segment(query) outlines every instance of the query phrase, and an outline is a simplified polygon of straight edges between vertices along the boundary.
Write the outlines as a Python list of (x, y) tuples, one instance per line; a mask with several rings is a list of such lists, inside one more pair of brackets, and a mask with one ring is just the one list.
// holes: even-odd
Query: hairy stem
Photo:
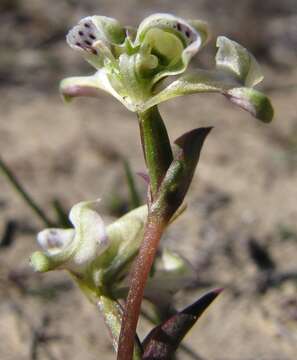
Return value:
[(164, 229), (166, 225), (166, 223), (160, 219), (156, 213), (150, 213), (148, 216), (148, 220), (145, 228), (144, 237), (136, 262), (132, 271), (130, 287), (126, 303), (125, 312), (124, 312), (118, 350), (118, 360), (128, 360), (132, 359), (134, 343), (138, 319), (140, 314), (141, 306), (145, 285), (152, 265), (155, 257), (156, 251)]

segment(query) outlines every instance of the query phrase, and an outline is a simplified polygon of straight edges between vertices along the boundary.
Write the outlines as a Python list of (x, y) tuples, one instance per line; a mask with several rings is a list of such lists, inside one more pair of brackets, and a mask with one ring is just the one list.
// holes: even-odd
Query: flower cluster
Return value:
[[(95, 299), (103, 293), (108, 293), (117, 298), (125, 296), (128, 289), (127, 278), (132, 262), (137, 254), (143, 235), (144, 226), (147, 216), (147, 207), (143, 206), (131, 211), (108, 226), (106, 226), (98, 212), (98, 201), (90, 201), (75, 204), (70, 212), (69, 218), (74, 227), (70, 229), (49, 228), (42, 231), (37, 235), (37, 241), (44, 251), (36, 251), (31, 257), (31, 264), (36, 271), (44, 272), (56, 269), (69, 271), (77, 282), (85, 288)], [(190, 281), (193, 275), (192, 268), (182, 257), (166, 248), (157, 259), (155, 266), (157, 270), (154, 275), (149, 281), (146, 292), (147, 297), (153, 302), (161, 297), (163, 303), (170, 301), (171, 296)]]
[[(263, 78), (256, 60), (247, 50), (237, 43), (225, 37), (218, 37), (217, 42), (218, 51), (216, 57), (216, 67), (212, 70), (204, 70), (200, 69), (188, 70), (189, 63), (192, 58), (206, 43), (208, 39), (208, 31), (207, 24), (199, 20), (187, 21), (169, 14), (155, 14), (146, 18), (137, 29), (122, 26), (114, 19), (102, 16), (93, 16), (82, 19), (67, 35), (67, 41), (71, 48), (79, 52), (97, 70), (93, 76), (67, 78), (61, 82), (61, 91), (66, 101), (78, 96), (99, 96), (101, 90), (108, 92), (120, 101), (130, 110), (136, 112), (142, 112), (166, 100), (183, 95), (204, 92), (219, 92), (238, 105), (245, 109), (264, 122), (269, 122), (273, 115), (273, 110), (268, 98), (260, 92), (253, 89)], [(172, 81), (163, 82), (171, 76)], [(177, 79), (173, 75), (179, 75)]]
[[(69, 217), (73, 229), (46, 229), (38, 234), (37, 239), (43, 250), (35, 252), (30, 259), (35, 270), (42, 272), (58, 269), (67, 270), (89, 298), (98, 305), (104, 317), (120, 360), (132, 359), (157, 358), (171, 359), (183, 337), (219, 292), (215, 290), (155, 328), (141, 346), (134, 341), (143, 294), (154, 304), (159, 312), (169, 308), (173, 295), (193, 279), (193, 269), (182, 257), (168, 250), (164, 250), (155, 257), (162, 234), (166, 228), (178, 214), (193, 178), (203, 144), (211, 128), (196, 128), (182, 135), (171, 144), (157, 105), (164, 101), (183, 95), (205, 92), (219, 93), (263, 122), (272, 121), (273, 109), (269, 100), (264, 94), (254, 89), (263, 79), (258, 63), (246, 49), (237, 43), (223, 36), (218, 37), (214, 70), (189, 69), (190, 61), (209, 39), (207, 23), (197, 20), (187, 21), (169, 14), (153, 14), (142, 21), (137, 29), (122, 26), (116, 19), (102, 16), (91, 16), (82, 19), (67, 35), (67, 42), (70, 47), (81, 54), (97, 71), (91, 76), (65, 78), (59, 86), (66, 102), (77, 96), (99, 97), (102, 90), (112, 95), (130, 110), (138, 114), (143, 150), (148, 172), (148, 205), (134, 209), (106, 227), (98, 212), (98, 201), (81, 202), (71, 209)], [(126, 302), (124, 313), (117, 299), (125, 298)], [(132, 273), (131, 266), (138, 253)], [(151, 355), (161, 353), (161, 357)]]

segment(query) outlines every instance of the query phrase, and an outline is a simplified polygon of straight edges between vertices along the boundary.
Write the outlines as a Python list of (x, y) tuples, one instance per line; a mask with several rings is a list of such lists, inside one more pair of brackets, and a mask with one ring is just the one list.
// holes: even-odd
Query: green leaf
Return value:
[(175, 141), (174, 158), (163, 180), (156, 198), (156, 200), (152, 207), (152, 211), (159, 208), (159, 211), (164, 212), (169, 219), (182, 203), (190, 185), (192, 180), (192, 178), (198, 162), (203, 144), (211, 128), (207, 127), (208, 128), (201, 128), (195, 129), (183, 135)]
[(198, 162), (200, 157), (201, 150), (205, 140), (212, 128), (210, 127), (203, 128), (198, 128), (190, 131), (186, 133), (174, 141), (176, 146), (174, 158), (177, 161), (182, 162), (184, 170), (184, 174), (181, 185), (179, 185), (181, 193), (185, 195), (192, 181), (193, 176)]
[(52, 205), (54, 212), (55, 210), (57, 220), (56, 223), (63, 228), (68, 228), (72, 225), (68, 217), (63, 205), (59, 199), (57, 198), (52, 200)]
[(23, 186), (19, 179), (16, 176), (12, 170), (4, 160), (0, 156), (0, 173), (2, 173), (6, 178), (12, 187), (29, 207), (30, 207), (34, 214), (42, 220), (45, 226), (54, 226), (55, 224), (49, 219), (47, 215), (43, 210), (37, 203), (29, 193)]
[(130, 196), (130, 202), (129, 200), (130, 206), (130, 210), (132, 210), (140, 206), (141, 204), (141, 197), (136, 186), (134, 177), (129, 163), (128, 160), (124, 159), (123, 162), (126, 178)]

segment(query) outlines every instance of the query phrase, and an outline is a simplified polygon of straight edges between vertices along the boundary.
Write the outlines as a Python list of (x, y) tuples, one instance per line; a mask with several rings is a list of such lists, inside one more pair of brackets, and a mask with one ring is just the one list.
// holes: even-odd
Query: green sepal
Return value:
[(115, 44), (121, 44), (124, 42), (125, 38), (125, 30), (124, 28), (116, 19), (104, 16), (100, 16), (96, 15), (98, 16), (92, 16), (91, 18), (96, 27), (100, 30), (108, 42)]
[(271, 122), (274, 114), (274, 111), (271, 103), (268, 97), (264, 94), (254, 89), (245, 87), (241, 87), (239, 88), (235, 88), (230, 90), (226, 92), (226, 96), (229, 100), (250, 113), (256, 118), (263, 122), (267, 123)]
[(258, 84), (263, 80), (263, 76), (259, 65), (253, 55), (246, 49), (238, 43), (223, 36), (219, 36), (217, 39), (217, 44), (218, 50), (216, 56), (216, 67), (218, 70), (222, 70), (228, 73), (232, 74), (238, 79), (240, 83), (248, 87), (252, 87)]
[(30, 258), (30, 263), (35, 271), (38, 272), (46, 272), (56, 268), (56, 263), (53, 263), (49, 257), (45, 255), (42, 251), (37, 251), (33, 253)]

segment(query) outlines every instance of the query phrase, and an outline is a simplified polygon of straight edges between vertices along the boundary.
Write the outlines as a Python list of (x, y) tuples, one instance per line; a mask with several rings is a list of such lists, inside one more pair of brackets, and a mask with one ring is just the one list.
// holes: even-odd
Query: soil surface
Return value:
[[(176, 296), (176, 306), (181, 309), (210, 288), (225, 287), (224, 291), (186, 338), (185, 342), (204, 360), (295, 360), (297, 351), (297, 181), (297, 27), (297, 6), (294, 0), (260, 2), (249, 0), (236, 4), (232, 1), (119, 1), (71, 0), (65, 1), (13, 0), (0, 2), (1, 31), (0, 36), (0, 154), (23, 185), (50, 217), (54, 219), (53, 202), (57, 198), (67, 210), (74, 204), (83, 200), (102, 198), (102, 215), (108, 224), (127, 207), (128, 194), (122, 161), (126, 157), (135, 172), (145, 170), (141, 150), (136, 117), (115, 100), (103, 93), (100, 99), (80, 99), (66, 106), (58, 94), (58, 82), (64, 77), (91, 73), (92, 69), (65, 44), (65, 34), (82, 16), (101, 14), (117, 18), (124, 24), (137, 25), (143, 17), (154, 12), (171, 12), (186, 18), (201, 18), (209, 21), (213, 28), (213, 38), (208, 48), (198, 55), (192, 66), (209, 67), (213, 65), (216, 34), (226, 35), (240, 42), (252, 51), (262, 65), (265, 80), (260, 88), (270, 96), (275, 108), (275, 119), (270, 125), (263, 125), (246, 113), (236, 108), (218, 95), (193, 95), (168, 102), (160, 107), (172, 140), (189, 130), (201, 126), (215, 126), (205, 144), (197, 171), (187, 199), (188, 209), (169, 230), (163, 240), (163, 245), (182, 253), (194, 266), (197, 276), (189, 288)], [(115, 359), (103, 322), (96, 308), (88, 302), (65, 273), (34, 274), (28, 263), (29, 255), (37, 249), (35, 234), (45, 226), (31, 211), (2, 175), (0, 181), (0, 359), (5, 360)], [(148, 331), (150, 324), (143, 320), (138, 328), (141, 337)], [(145, 198), (145, 186), (140, 178), (136, 183)], [(181, 351), (178, 359), (192, 359)]]

